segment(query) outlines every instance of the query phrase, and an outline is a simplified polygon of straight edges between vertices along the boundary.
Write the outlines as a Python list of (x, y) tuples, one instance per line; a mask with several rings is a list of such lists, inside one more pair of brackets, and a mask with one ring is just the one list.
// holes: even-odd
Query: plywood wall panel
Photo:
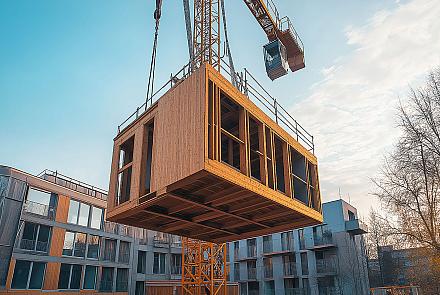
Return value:
[(153, 191), (159, 190), (170, 184), (182, 179), (203, 169), (204, 158), (205, 154), (205, 93), (206, 89), (205, 84), (205, 67), (202, 67), (195, 73), (189, 77), (176, 87), (161, 98), (158, 103), (158, 112), (154, 120), (155, 128), (154, 133), (153, 154), (152, 187)]

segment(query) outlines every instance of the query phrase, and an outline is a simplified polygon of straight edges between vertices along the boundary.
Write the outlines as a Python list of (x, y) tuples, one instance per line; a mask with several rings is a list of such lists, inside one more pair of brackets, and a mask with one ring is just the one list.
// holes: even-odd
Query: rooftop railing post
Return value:
[(275, 116), (276, 122), (278, 125), (278, 114), (277, 101), (278, 100), (274, 99), (274, 106)]

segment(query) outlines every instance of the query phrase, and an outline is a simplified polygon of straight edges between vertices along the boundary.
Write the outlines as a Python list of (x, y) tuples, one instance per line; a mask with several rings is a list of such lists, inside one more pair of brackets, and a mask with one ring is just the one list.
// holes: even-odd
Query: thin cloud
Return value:
[(311, 95), (294, 106), (292, 112), (315, 135), (320, 172), (321, 188), (324, 200), (339, 198), (338, 189), (340, 186), (345, 194), (350, 194), (352, 202), (367, 213), (373, 201), (369, 193), (374, 189), (369, 179), (377, 173), (385, 152), (391, 148), (399, 133), (395, 127), (396, 109), (399, 97), (405, 97), (409, 85), (417, 84), (431, 69), (440, 64), (440, 7), (437, 0), (414, 0), (398, 6), (392, 10), (383, 10), (376, 13), (361, 27), (348, 27), (345, 32), (348, 44), (353, 47), (352, 53), (340, 59), (333, 65), (322, 70), (324, 78), (313, 86)]

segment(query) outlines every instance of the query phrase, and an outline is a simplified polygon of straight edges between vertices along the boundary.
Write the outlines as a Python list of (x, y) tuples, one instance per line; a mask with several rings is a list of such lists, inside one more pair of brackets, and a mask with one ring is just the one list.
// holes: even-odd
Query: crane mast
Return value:
[(193, 68), (199, 68), (204, 62), (208, 63), (219, 71), (220, 71), (221, 61), (221, 57), (220, 50), (221, 52), (220, 9), (220, 0), (194, 0), (194, 17), (193, 52)]

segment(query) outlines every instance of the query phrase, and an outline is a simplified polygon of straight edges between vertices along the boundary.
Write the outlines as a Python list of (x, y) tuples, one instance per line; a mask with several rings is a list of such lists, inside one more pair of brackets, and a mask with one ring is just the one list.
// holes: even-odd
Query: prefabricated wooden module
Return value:
[(322, 222), (321, 206), (316, 157), (299, 143), (221, 75), (209, 65), (205, 64), (187, 78), (164, 94), (153, 106), (118, 134), (114, 140), (107, 219), (115, 222), (218, 243), (235, 240), (318, 224)]

